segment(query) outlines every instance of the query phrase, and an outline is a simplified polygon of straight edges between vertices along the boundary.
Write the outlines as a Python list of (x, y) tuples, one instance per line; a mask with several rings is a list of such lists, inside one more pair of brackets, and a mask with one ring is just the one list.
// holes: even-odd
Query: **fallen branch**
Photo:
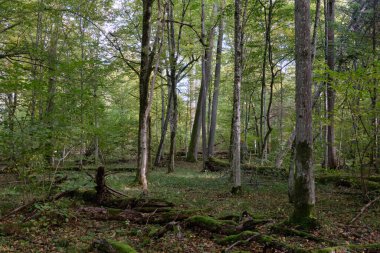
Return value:
[(59, 193), (52, 197), (39, 200), (35, 199), (14, 209), (7, 214), (0, 218), (0, 221), (2, 221), (11, 216), (28, 208), (37, 203), (41, 203), (52, 202), (58, 200), (63, 197), (74, 194), (77, 190), (77, 189), (73, 190), (70, 190)]
[(223, 252), (227, 253), (231, 251), (233, 247), (234, 247), (241, 244), (246, 244), (252, 240), (256, 237), (258, 236), (256, 235), (254, 235), (244, 240), (240, 240), (235, 242), (231, 245), (225, 249), (224, 250)]
[(377, 201), (380, 200), (380, 196), (378, 196), (378, 197), (374, 199), (361, 208), (360, 212), (350, 221), (350, 224), (354, 223), (371, 205)]
[(0, 218), (0, 221), (2, 221), (11, 216), (12, 215), (13, 215), (31, 206), (37, 202), (37, 200), (32, 200), (32, 201), (18, 207), (14, 209), (7, 214)]
[(336, 242), (323, 238), (312, 235), (314, 234), (307, 233), (307, 232), (291, 228), (289, 228), (283, 225), (273, 225), (271, 228), (271, 230), (275, 233), (277, 233), (289, 236), (296, 236), (300, 237), (317, 242), (324, 242), (330, 245), (336, 245)]

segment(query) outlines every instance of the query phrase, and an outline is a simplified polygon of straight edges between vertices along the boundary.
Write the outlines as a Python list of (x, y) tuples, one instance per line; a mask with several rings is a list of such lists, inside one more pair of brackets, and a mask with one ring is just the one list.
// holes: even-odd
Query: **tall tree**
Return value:
[[(143, 192), (146, 194), (148, 192), (147, 171), (148, 167), (149, 147), (150, 113), (152, 101), (155, 77), (151, 81), (151, 76), (153, 68), (153, 63), (159, 43), (161, 34), (162, 22), (160, 14), (161, 10), (160, 4), (158, 1), (158, 16), (160, 21), (157, 28), (156, 35), (153, 46), (151, 48), (151, 20), (153, 0), (143, 0), (143, 13), (142, 28), (141, 51), (141, 57), (139, 79), (139, 118), (138, 141), (138, 167), (137, 176), (139, 181), (142, 185)], [(157, 65), (160, 59), (156, 59), (156, 63), (155, 71), (157, 71)]]
[(313, 163), (312, 156), (313, 148), (312, 144), (313, 140), (312, 133), (312, 94), (311, 90), (312, 84), (312, 72), (310, 30), (310, 0), (295, 0), (295, 48), (296, 70), (296, 126), (295, 149), (295, 160), (294, 187), (294, 211), (292, 217), (293, 222), (307, 225), (314, 219), (312, 217), (315, 204), (315, 188), (313, 170)]
[(235, 11), (234, 18), (235, 22), (234, 27), (234, 50), (235, 54), (234, 61), (234, 78), (233, 101), (233, 113), (232, 118), (230, 155), (230, 159), (231, 169), (233, 177), (233, 185), (232, 192), (237, 193), (241, 192), (241, 179), (240, 156), (240, 100), (241, 80), (242, 76), (241, 61), (242, 56), (241, 37), (242, 32), (241, 13), (242, 6), (240, 0), (235, 0)]
[(209, 134), (208, 149), (208, 154), (210, 158), (214, 155), (215, 135), (216, 128), (217, 122), (217, 113), (218, 107), (219, 91), (221, 71), (222, 48), (223, 46), (224, 22), (224, 12), (225, 0), (223, 0), (220, 10), (220, 17), (218, 29), (218, 34), (216, 54), (216, 59), (215, 72), (212, 103), (211, 114), (211, 118)]
[[(202, 1), (201, 8), (201, 30), (200, 41), (203, 47), (202, 54), (202, 59), (201, 63), (202, 69), (202, 76), (200, 89), (194, 118), (189, 147), (187, 154), (187, 161), (193, 162), (197, 161), (198, 149), (198, 145), (201, 128), (202, 130), (202, 140), (203, 162), (207, 159), (207, 152), (208, 154), (207, 145), (207, 137), (206, 116), (207, 104), (206, 106), (208, 89), (211, 78), (211, 66), (215, 28), (213, 25), (209, 31), (206, 41), (206, 21), (205, 6), (204, 1)], [(213, 13), (217, 12), (214, 4), (213, 10), (214, 9)]]
[[(337, 163), (335, 141), (334, 115), (335, 99), (335, 91), (333, 85), (333, 79), (330, 72), (327, 78), (327, 117), (328, 121), (327, 132), (327, 167), (333, 169), (337, 167)], [(335, 12), (335, 0), (327, 0), (327, 14), (326, 18), (327, 26), (327, 65), (330, 71), (334, 71), (335, 61), (335, 49), (334, 34)]]
[(172, 99), (172, 107), (167, 109), (171, 111), (170, 120), (170, 151), (169, 158), (170, 160), (168, 166), (168, 172), (174, 172), (175, 152), (176, 136), (177, 126), (178, 110), (177, 87), (177, 75), (176, 77), (177, 69), (177, 58), (178, 56), (176, 52), (176, 46), (174, 34), (175, 34), (174, 25), (173, 5), (170, 2), (167, 7), (168, 11), (168, 18), (172, 21), (168, 23), (168, 42), (170, 69), (170, 73), (169, 77), (170, 81), (170, 95)]

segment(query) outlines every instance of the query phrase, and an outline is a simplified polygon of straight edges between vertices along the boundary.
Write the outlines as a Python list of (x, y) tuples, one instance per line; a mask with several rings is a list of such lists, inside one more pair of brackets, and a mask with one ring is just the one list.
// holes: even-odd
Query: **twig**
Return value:
[(154, 212), (151, 213), (148, 217), (146, 223), (146, 225), (148, 225), (150, 217), (152, 216), (157, 212), (158, 208), (157, 207), (154, 211)]
[(378, 197), (374, 199), (361, 208), (360, 212), (351, 220), (349, 224), (351, 224), (355, 222), (370, 206), (377, 201), (380, 200), (380, 196), (378, 196)]

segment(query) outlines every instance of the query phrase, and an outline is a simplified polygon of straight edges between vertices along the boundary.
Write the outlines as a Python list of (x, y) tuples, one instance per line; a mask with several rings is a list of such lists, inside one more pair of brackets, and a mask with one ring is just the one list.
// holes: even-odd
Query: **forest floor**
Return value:
[[(343, 183), (331, 183), (327, 180), (316, 185), (316, 217), (321, 225), (315, 230), (311, 231), (308, 237), (275, 231), (273, 227), (287, 220), (292, 211), (292, 205), (288, 203), (286, 176), (280, 173), (253, 173), (247, 170), (243, 174), (243, 195), (235, 196), (230, 193), (231, 186), (227, 172), (200, 172), (200, 164), (178, 162), (176, 172), (167, 175), (165, 167), (155, 169), (149, 173), (149, 198), (159, 198), (173, 203), (176, 209), (186, 211), (194, 215), (212, 216), (216, 218), (234, 215), (238, 217), (245, 211), (257, 219), (261, 219), (267, 221), (256, 226), (255, 231), (263, 235), (269, 235), (278, 242), (295, 248), (308, 250), (326, 248), (331, 241), (336, 245), (366, 245), (380, 243), (380, 201), (372, 203), (354, 223), (350, 223), (366, 203), (360, 189)], [(175, 224), (176, 228), (165, 232), (158, 237), (151, 236), (166, 224), (154, 224), (149, 221), (149, 212), (147, 221), (134, 223), (127, 219), (123, 220), (101, 219), (95, 218), (94, 212), (106, 212), (101, 207), (97, 207), (77, 198), (61, 198), (54, 201), (38, 202), (50, 187), (48, 180), (52, 175), (43, 175), (36, 173), (24, 180), (14, 174), (0, 174), (0, 252), (94, 252), (90, 247), (97, 238), (127, 243), (138, 252), (221, 252), (228, 248), (227, 252), (262, 252), (266, 244), (265, 240), (257, 241), (257, 236), (252, 236), (246, 241), (240, 241), (232, 247), (233, 241), (221, 244), (222, 235), (215, 231), (211, 232), (206, 229), (188, 229), (180, 223)], [(116, 170), (107, 176), (107, 185), (129, 197), (141, 198), (141, 189), (134, 183), (135, 173)], [(67, 179), (53, 188), (57, 193), (73, 189), (93, 189), (95, 185), (85, 171), (60, 171), (55, 175)], [(34, 203), (9, 216), (11, 211), (26, 203)], [(365, 252), (380, 252), (380, 247)], [(157, 209), (150, 211), (151, 215), (156, 215)], [(347, 252), (343, 249), (335, 252)], [(371, 197), (378, 195), (378, 190)], [(272, 252), (283, 252), (279, 249)], [(93, 176), (95, 171), (89, 171)]]

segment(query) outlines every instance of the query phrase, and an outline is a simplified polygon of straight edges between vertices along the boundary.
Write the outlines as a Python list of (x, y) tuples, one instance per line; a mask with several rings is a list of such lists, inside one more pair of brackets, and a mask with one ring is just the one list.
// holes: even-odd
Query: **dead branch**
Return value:
[(358, 214), (351, 220), (349, 224), (351, 224), (355, 222), (369, 207), (377, 201), (380, 200), (380, 196), (378, 196), (378, 197), (369, 202), (364, 206), (363, 206)]

